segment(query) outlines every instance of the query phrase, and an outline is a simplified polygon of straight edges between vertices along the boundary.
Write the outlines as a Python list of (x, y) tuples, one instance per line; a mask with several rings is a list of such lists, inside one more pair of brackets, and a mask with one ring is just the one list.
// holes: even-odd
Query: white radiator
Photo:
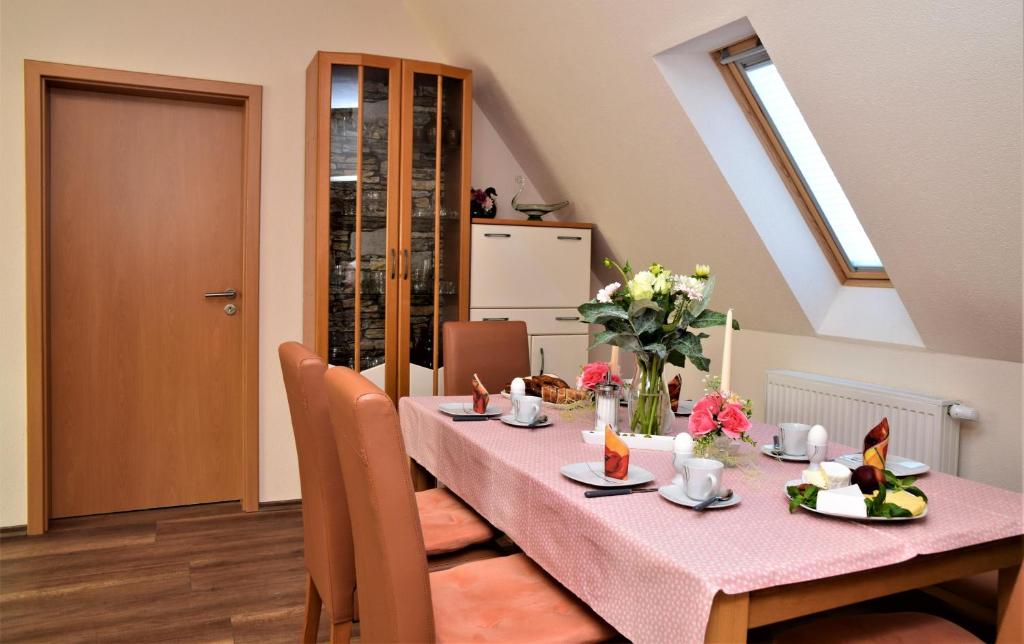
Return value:
[[(957, 474), (958, 465), (960, 421), (949, 416), (948, 409), (955, 401), (863, 383), (814, 374), (780, 370), (766, 371), (765, 419), (767, 423), (794, 422), (823, 425), (827, 429), (830, 442), (837, 442), (860, 449), (865, 434), (887, 416), (890, 429), (889, 454), (918, 460), (941, 472)], [(830, 452), (830, 457), (839, 456)]]

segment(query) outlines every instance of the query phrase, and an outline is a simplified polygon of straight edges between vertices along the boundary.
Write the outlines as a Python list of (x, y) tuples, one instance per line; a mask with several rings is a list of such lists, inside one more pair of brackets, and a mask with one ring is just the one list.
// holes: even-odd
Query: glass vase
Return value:
[(666, 432), (671, 425), (674, 415), (671, 409), (670, 398), (663, 374), (665, 365), (664, 361), (657, 358), (651, 358), (646, 361), (638, 360), (636, 373), (630, 385), (628, 401), (629, 431), (635, 434), (652, 435), (660, 435)]
[(695, 444), (694, 455), (703, 458), (707, 458), (721, 462), (727, 467), (735, 467), (738, 463), (742, 443), (723, 434), (719, 434), (713, 438), (710, 442)]

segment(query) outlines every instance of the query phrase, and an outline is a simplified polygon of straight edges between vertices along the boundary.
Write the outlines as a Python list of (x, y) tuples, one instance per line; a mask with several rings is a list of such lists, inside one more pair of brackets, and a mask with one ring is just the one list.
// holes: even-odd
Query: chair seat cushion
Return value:
[(615, 631), (598, 617), (584, 604), (550, 577), (524, 554), (515, 554), (466, 564), (430, 575), (435, 627), (438, 642), (598, 642), (607, 640), (615, 635)]
[(961, 644), (982, 642), (972, 634), (954, 623), (932, 615), (921, 613), (904, 612), (883, 614), (849, 615), (823, 618), (797, 626), (778, 635), (775, 639), (776, 644), (864, 644), (868, 643), (887, 644)]
[(423, 535), (425, 548), (427, 555), (440, 554), (460, 549), (470, 545), (486, 542), (495, 536), (493, 528), (470, 508), (448, 490), (437, 488), (415, 493)]

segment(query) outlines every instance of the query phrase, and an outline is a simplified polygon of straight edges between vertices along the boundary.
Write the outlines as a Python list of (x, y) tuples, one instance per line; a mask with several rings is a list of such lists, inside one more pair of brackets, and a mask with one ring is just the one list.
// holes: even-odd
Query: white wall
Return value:
[[(260, 499), (266, 501), (299, 497), (297, 463), (275, 347), (284, 340), (301, 338), (305, 67), (317, 50), (362, 52), (430, 60), (443, 60), (399, 2), (363, 0), (306, 0), (285, 2), (244, 0), (93, 0), (3, 0), (0, 4), (0, 316), (0, 527), (26, 523), (25, 257), (23, 59), (31, 59), (258, 84), (264, 87), (261, 233), (260, 432)], [(486, 143), (473, 147), (487, 162), (500, 175), (523, 173), (488, 123), (478, 128)]]

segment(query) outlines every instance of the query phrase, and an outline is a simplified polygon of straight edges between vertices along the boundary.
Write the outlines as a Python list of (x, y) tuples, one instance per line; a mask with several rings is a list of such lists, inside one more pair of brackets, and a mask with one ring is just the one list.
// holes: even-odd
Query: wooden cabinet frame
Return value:
[[(386, 370), (385, 389), (395, 400), (410, 393), (408, 366), (410, 355), (410, 310), (411, 286), (409, 261), (412, 243), (412, 164), (413, 122), (403, 115), (412, 114), (413, 102), (412, 86), (414, 74), (429, 74), (438, 76), (438, 100), (435, 178), (440, 179), (440, 155), (443, 84), (444, 77), (462, 80), (461, 106), (463, 117), (460, 168), (462, 182), (468, 185), (471, 174), (472, 138), (472, 73), (467, 70), (434, 63), (363, 54), (317, 52), (307, 69), (305, 182), (304, 334), (304, 342), (327, 360), (329, 347), (328, 328), (329, 305), (330, 221), (329, 187), (331, 146), (330, 127), (331, 77), (333, 65), (359, 66), (360, 107), (357, 149), (356, 229), (361, 231), (362, 203), (362, 91), (364, 66), (387, 69), (389, 82), (388, 122), (388, 166), (387, 213), (396, 213), (395, 223), (387, 226), (387, 272), (385, 304), (388, 311), (397, 311), (396, 322), (385, 325), (385, 364), (397, 366)], [(469, 319), (469, 250), (470, 240), (469, 189), (459, 196), (459, 251), (460, 261), (457, 290), (459, 319)], [(434, 362), (436, 366), (440, 333), (438, 303), (440, 274), (434, 270)], [(440, 192), (437, 188), (434, 195), (435, 230), (440, 229)], [(357, 287), (355, 328), (359, 329), (360, 301)], [(355, 284), (361, 284), (360, 263), (356, 261)], [(360, 235), (356, 235), (355, 257), (360, 257)], [(354, 335), (356, 364), (359, 365), (358, 342)], [(436, 239), (434, 251), (437, 257), (440, 242)], [(438, 378), (435, 366), (434, 385), (436, 392)]]

